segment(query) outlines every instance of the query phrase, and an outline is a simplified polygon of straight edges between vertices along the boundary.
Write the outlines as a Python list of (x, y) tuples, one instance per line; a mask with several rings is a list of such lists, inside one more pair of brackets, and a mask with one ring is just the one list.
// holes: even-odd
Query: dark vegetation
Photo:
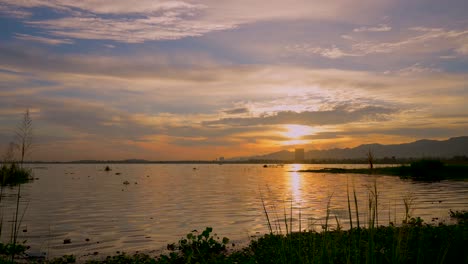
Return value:
[(468, 224), (468, 211), (454, 211), (450, 210), (450, 217), (454, 219), (459, 223)]
[(15, 136), (14, 141), (10, 142), (4, 155), (0, 169), (0, 183), (2, 187), (6, 185), (13, 186), (18, 185), (29, 181), (33, 179), (31, 170), (23, 167), (25, 157), (26, 157), (30, 150), (32, 145), (32, 119), (31, 121), (29, 110), (26, 110), (20, 123), (15, 130)]
[(328, 168), (313, 170), (314, 169), (306, 170), (300, 170), (300, 172), (330, 173), (345, 173), (368, 174), (386, 175), (397, 176), (406, 179), (429, 181), (437, 181), (447, 179), (468, 179), (468, 165), (460, 165), (446, 164), (439, 160), (420, 160), (412, 162), (410, 165), (403, 165), (392, 167), (381, 167), (352, 169), (340, 168)]
[(467, 238), (468, 232), (466, 225), (441, 226), (419, 225), (406, 225), (399, 227), (390, 226), (365, 229), (356, 229), (345, 231), (330, 231), (321, 233), (313, 232), (302, 232), (285, 235), (268, 235), (250, 244), (248, 253), (241, 256), (255, 261), (249, 263), (456, 263), (461, 260), (467, 260), (468, 254), (464, 251), (464, 246), (468, 242)]
[[(2, 200), (4, 188), (7, 186), (10, 188), (17, 187), (16, 200), (16, 206), (12, 218), (10, 235), (8, 241), (0, 241), (0, 263), (6, 263), (13, 262), (16, 256), (25, 252), (26, 246), (18, 241), (18, 236), (23, 214), (20, 214), (21, 184), (33, 180), (32, 173), (30, 169), (23, 167), (25, 158), (31, 149), (32, 143), (32, 121), (30, 115), (29, 110), (26, 110), (21, 121), (15, 131), (15, 139), (9, 144), (6, 152), (3, 158), (2, 164), (0, 168), (0, 204)], [(1, 237), (4, 225), (3, 218), (4, 220), (3, 210), (0, 210), (0, 237)]]
[[(320, 232), (312, 231), (292, 232), (285, 234), (267, 234), (258, 239), (253, 241), (245, 248), (228, 253), (227, 246), (230, 241), (226, 238), (220, 239), (215, 235), (211, 235), (212, 229), (207, 227), (201, 234), (192, 232), (175, 244), (168, 244), (169, 253), (155, 256), (140, 253), (132, 255), (122, 253), (118, 255), (110, 256), (102, 260), (90, 260), (84, 263), (93, 264), (106, 263), (110, 264), (139, 263), (181, 264), (186, 263), (468, 263), (468, 252), (466, 248), (468, 241), (468, 227), (465, 222), (454, 225), (442, 225), (436, 226), (425, 224), (419, 219), (412, 218), (408, 223), (397, 226), (385, 226), (362, 228), (354, 228), (350, 230), (328, 230)], [(64, 256), (44, 263), (75, 263), (76, 258), (72, 256)]]
[(13, 186), (21, 184), (28, 182), (32, 180), (32, 173), (30, 169), (24, 168), (19, 165), (16, 163), (12, 163), (8, 164), (2, 164), (0, 168), (0, 184), (3, 186)]

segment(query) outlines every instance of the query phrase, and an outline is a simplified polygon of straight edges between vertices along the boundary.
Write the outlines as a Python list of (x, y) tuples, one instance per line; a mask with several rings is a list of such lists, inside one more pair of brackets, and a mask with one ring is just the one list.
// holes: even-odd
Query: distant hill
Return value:
[(140, 159), (128, 159), (124, 160), (82, 160), (72, 161), (68, 163), (83, 163), (87, 164), (92, 163), (124, 163), (122, 164), (129, 163), (150, 163), (151, 161)]
[(258, 156), (244, 158), (247, 160), (251, 160), (255, 159), (260, 160), (290, 160), (294, 159), (294, 153), (286, 150), (281, 150), (283, 151), (280, 151), (264, 155)]
[[(365, 158), (366, 153), (371, 150), (375, 158), (393, 157), (400, 158), (421, 158), (425, 157), (440, 158), (449, 158), (455, 156), (468, 156), (468, 136), (463, 136), (461, 137), (454, 137), (444, 141), (432, 140), (419, 140), (411, 143), (387, 145), (377, 144), (367, 144), (352, 148), (321, 150), (314, 150), (306, 151), (305, 156), (306, 159), (360, 159)], [(277, 152), (264, 155), (241, 158), (241, 160), (294, 160), (294, 152), (284, 150)]]

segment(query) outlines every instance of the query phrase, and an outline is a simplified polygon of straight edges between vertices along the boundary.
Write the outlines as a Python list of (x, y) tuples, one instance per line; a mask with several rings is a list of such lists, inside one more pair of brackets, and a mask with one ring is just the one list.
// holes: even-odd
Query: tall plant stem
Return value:
[[(13, 245), (16, 246), (18, 232), (18, 226), (17, 228), (18, 222), (19, 204), (20, 200), (21, 188), (21, 184), (18, 185), (18, 190), (17, 197), (15, 215), (14, 224), (14, 228), (12, 236), (13, 236)], [(11, 258), (12, 262), (13, 262), (15, 255), (15, 251), (14, 249)]]

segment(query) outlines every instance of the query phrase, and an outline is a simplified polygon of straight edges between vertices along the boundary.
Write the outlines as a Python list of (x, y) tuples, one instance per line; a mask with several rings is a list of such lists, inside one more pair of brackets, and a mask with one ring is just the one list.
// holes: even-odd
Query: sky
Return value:
[(249, 156), (299, 148), (307, 150), (352, 147), (369, 143), (398, 144), (423, 139), (445, 139), (468, 134), (468, 0), (331, 0), (323, 1), (301, 0), (282, 1), (272, 0), (189, 0), (169, 1), (141, 0), (137, 1), (117, 0), (0, 0), (0, 151), (4, 152), (25, 110), (29, 108), (33, 122), (33, 146), (27, 158), (31, 160), (60, 161), (88, 159), (213, 160), (222, 156), (227, 158)]

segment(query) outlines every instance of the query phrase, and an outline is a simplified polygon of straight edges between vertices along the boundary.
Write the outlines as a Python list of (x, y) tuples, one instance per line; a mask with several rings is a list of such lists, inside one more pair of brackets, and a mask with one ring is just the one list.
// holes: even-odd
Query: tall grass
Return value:
[(32, 175), (32, 171), (29, 169), (19, 165), (17, 163), (11, 162), (13, 163), (3, 163), (0, 167), (0, 185), (3, 186), (14, 186), (31, 181), (32, 179), (33, 181)]
[[(9, 243), (0, 243), (0, 261), (5, 262), (1, 255), (11, 256), (11, 262), (14, 262), (15, 256), (19, 253), (24, 253), (26, 247), (17, 242), (19, 230), (26, 208), (24, 210), (22, 216), (19, 215), (20, 211), (21, 185), (32, 180), (32, 170), (23, 167), (26, 156), (30, 152), (32, 145), (33, 127), (29, 109), (26, 110), (22, 117), (21, 121), (15, 129), (15, 140), (9, 143), (0, 168), (0, 202), (2, 201), (3, 189), (6, 186), (12, 187), (17, 185), (16, 206), (13, 216)], [(2, 210), (0, 220), (0, 239), (3, 228), (3, 212)], [(19, 158), (15, 160), (15, 150), (19, 150)]]
[(267, 222), (269, 231), (270, 231), (270, 234), (273, 234), (273, 230), (271, 224), (271, 223), (268, 212), (266, 208), (265, 201), (261, 191), (260, 190), (260, 195), (261, 201), (263, 208), (264, 213), (266, 217)]
[[(14, 263), (15, 256), (24, 252), (26, 248), (23, 244), (18, 243), (18, 236), (23, 217), (26, 211), (26, 207), (24, 208), (22, 214), (20, 209), (21, 191), (21, 185), (33, 179), (31, 170), (18, 165), (14, 162), (8, 163), (3, 163), (0, 169), (0, 206), (2, 205), (3, 199), (4, 188), (8, 187), (9, 188), (17, 187), (15, 206), (11, 222), (11, 228), (8, 242), (0, 241), (0, 262), (5, 262), (4, 256), (8, 258), (10, 262)], [(3, 221), (4, 219), (3, 206), (0, 213), (0, 237), (1, 239), (4, 225)]]
[[(396, 226), (390, 220), (387, 226), (379, 225), (379, 193), (376, 181), (368, 191), (367, 223), (365, 228), (361, 228), (359, 217), (358, 197), (354, 187), (351, 195), (348, 182), (347, 193), (347, 210), (350, 228), (342, 231), (339, 219), (335, 215), (336, 227), (332, 229), (330, 224), (332, 195), (327, 201), (325, 218), (321, 231), (310, 230), (306, 231), (300, 229), (293, 231), (291, 218), (293, 218), (292, 201), (288, 217), (285, 209), (283, 218), (286, 234), (269, 232), (271, 233), (253, 242), (249, 248), (252, 252), (250, 257), (254, 258), (257, 263), (396, 263), (468, 263), (468, 254), (464, 248), (468, 243), (468, 227), (465, 222), (449, 226), (442, 225), (436, 226), (426, 224), (419, 218), (412, 218), (411, 213), (413, 199), (411, 195), (404, 196), (402, 200), (405, 210), (405, 214), (400, 225)], [(263, 209), (266, 219), (267, 225), (271, 227), (271, 221), (280, 222), (272, 218), (267, 209), (264, 198), (262, 198)], [(289, 216), (290, 222), (285, 221)], [(354, 208), (351, 206), (354, 199)]]

